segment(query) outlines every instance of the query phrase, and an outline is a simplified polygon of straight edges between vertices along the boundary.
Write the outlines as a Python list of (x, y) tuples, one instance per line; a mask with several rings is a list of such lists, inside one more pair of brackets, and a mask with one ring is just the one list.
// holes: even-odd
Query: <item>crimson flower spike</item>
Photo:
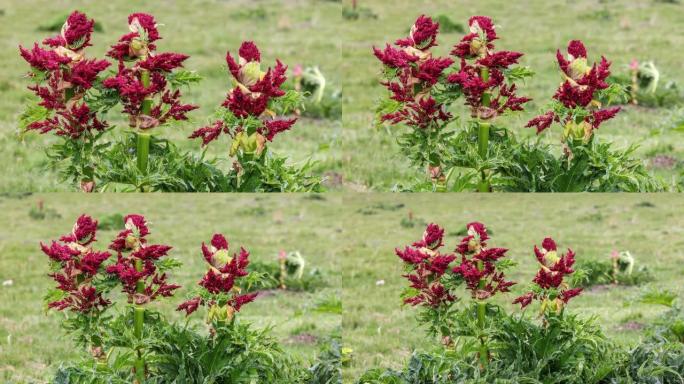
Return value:
[(200, 290), (199, 295), (184, 302), (177, 307), (177, 311), (185, 311), (187, 316), (193, 313), (201, 306), (208, 306), (208, 322), (218, 321), (225, 322), (233, 320), (235, 312), (239, 312), (242, 306), (255, 300), (257, 293), (241, 294), (237, 282), (248, 275), (247, 267), (249, 263), (249, 252), (241, 247), (239, 253), (235, 253), (231, 256), (229, 252), (229, 243), (223, 234), (214, 234), (209, 245), (202, 243), (202, 253), (209, 266), (208, 270), (199, 282)]
[(527, 123), (526, 127), (535, 127), (538, 135), (549, 127), (556, 121), (564, 127), (563, 139), (580, 140), (587, 142), (593, 137), (593, 133), (606, 121), (615, 117), (621, 108), (615, 107), (602, 109), (600, 103), (596, 99), (600, 91), (607, 89), (609, 85), (606, 80), (610, 74), (610, 62), (602, 55), (600, 63), (588, 64), (587, 51), (583, 43), (578, 40), (574, 40), (569, 43), (566, 57), (558, 49), (556, 57), (563, 80), (553, 97), (569, 111), (576, 108), (584, 109), (587, 113), (580, 116), (570, 112), (560, 114), (552, 110), (534, 118)]
[(103, 264), (111, 255), (110, 253), (97, 251), (92, 248), (92, 243), (96, 241), (96, 235), (98, 222), (86, 215), (81, 215), (77, 220), (71, 233), (61, 237), (58, 241), (52, 241), (51, 245), (40, 244), (42, 250), (60, 269), (48, 275), (57, 283), (57, 289), (63, 292), (61, 298), (47, 303), (48, 308), (52, 308), (60, 311), (67, 310), (80, 313), (90, 313), (104, 311), (111, 303), (95, 285), (94, 281), (97, 276), (103, 273)]
[[(282, 97), (287, 93), (281, 88), (286, 79), (287, 66), (277, 59), (275, 66), (262, 70), (261, 53), (255, 43), (246, 41), (241, 44), (236, 58), (228, 51), (226, 57), (228, 69), (233, 79), (233, 87), (222, 104), (231, 114), (240, 120), (237, 126), (230, 126), (223, 120), (216, 121), (210, 125), (198, 129), (191, 134), (189, 138), (200, 138), (204, 146), (215, 140), (221, 135), (225, 133), (233, 138), (233, 146), (230, 151), (232, 156), (239, 150), (245, 153), (260, 155), (264, 150), (266, 141), (273, 141), (277, 135), (292, 128), (297, 119), (278, 116), (270, 108), (274, 101)], [(254, 127), (254, 121), (259, 122)]]
[(474, 16), (469, 19), (470, 32), (458, 42), (450, 53), (460, 59), (460, 70), (448, 76), (448, 82), (460, 85), (466, 99), (466, 105), (471, 108), (471, 115), (482, 120), (489, 120), (509, 111), (523, 111), (523, 105), (532, 99), (525, 97), (516, 96), (516, 85), (507, 83), (503, 72), (515, 64), (524, 55), (520, 52), (506, 51), (495, 51), (494, 41), (498, 39), (493, 21), (487, 16)]
[(397, 256), (403, 260), (410, 272), (403, 275), (410, 283), (410, 287), (416, 291), (414, 295), (405, 298), (403, 303), (415, 306), (419, 305), (434, 308), (454, 302), (458, 299), (444, 286), (443, 278), (450, 264), (456, 257), (452, 254), (443, 254), (438, 250), (444, 245), (443, 240), (444, 230), (436, 224), (429, 224), (426, 229), (421, 240), (415, 242), (410, 246), (406, 246), (403, 250), (399, 248), (395, 250)]
[(425, 129), (435, 124), (447, 123), (453, 117), (446, 111), (446, 107), (438, 103), (430, 94), (430, 90), (437, 82), (447, 68), (453, 64), (454, 60), (444, 57), (433, 57), (430, 49), (437, 45), (437, 38), (439, 30), (439, 24), (427, 16), (421, 15), (412, 26), (409, 37), (396, 40), (395, 47), (388, 45), (383, 49), (373, 48), (375, 56), (389, 69), (397, 74), (392, 78), (381, 83), (391, 92), (391, 99), (401, 103), (401, 108), (394, 112), (381, 116), (381, 120), (394, 124), (403, 123), (412, 127)]
[(145, 218), (140, 215), (132, 214), (124, 217), (124, 228), (110, 244), (109, 248), (117, 252), (117, 259), (116, 263), (107, 267), (106, 271), (117, 278), (122, 285), (123, 292), (127, 294), (129, 302), (141, 305), (151, 302), (160, 297), (170, 297), (180, 285), (167, 283), (167, 273), (160, 272), (157, 265), (160, 259), (167, 256), (172, 247), (159, 244), (148, 244), (146, 237), (150, 234)]
[(461, 256), (460, 264), (454, 267), (452, 271), (465, 279), (467, 289), (471, 291), (472, 298), (480, 300), (488, 299), (498, 293), (509, 292), (511, 286), (517, 283), (506, 280), (504, 272), (497, 269), (496, 262), (505, 257), (508, 249), (503, 248), (489, 247), (487, 243), (489, 236), (484, 224), (477, 222), (467, 224), (467, 235), (463, 237), (456, 250)]
[[(145, 13), (134, 13), (128, 16), (129, 33), (122, 35), (118, 42), (111, 47), (107, 55), (119, 62), (117, 74), (107, 79), (103, 83), (106, 88), (116, 90), (120, 97), (124, 107), (124, 113), (129, 114), (129, 126), (144, 130), (149, 130), (171, 121), (180, 121), (187, 120), (187, 114), (199, 107), (181, 102), (181, 93), (179, 89), (174, 90), (169, 86), (167, 78), (169, 73), (182, 67), (189, 56), (183, 54), (171, 52), (157, 53), (155, 42), (161, 38), (157, 28), (157, 23), (153, 16)], [(127, 66), (130, 61), (134, 65)]]
[(533, 280), (535, 287), (532, 291), (526, 293), (515, 299), (514, 304), (520, 304), (523, 309), (535, 300), (541, 301), (541, 312), (543, 313), (547, 310), (553, 310), (560, 313), (567, 303), (573, 298), (581, 294), (583, 288), (570, 288), (565, 278), (574, 273), (572, 267), (575, 262), (575, 253), (569, 248), (565, 254), (559, 254), (555, 241), (550, 238), (545, 238), (542, 243), (542, 248), (540, 249), (535, 245), (534, 252), (540, 267)]
[(21, 57), (31, 66), (33, 71), (28, 75), (36, 80), (36, 84), (28, 87), (40, 100), (39, 105), (47, 109), (48, 113), (44, 119), (30, 123), (25, 129), (37, 131), (42, 134), (53, 132), (57, 135), (74, 139), (79, 139), (89, 132), (101, 131), (108, 127), (107, 123), (98, 119), (96, 111), (92, 111), (83, 99), (87, 91), (92, 88), (100, 73), (110, 66), (107, 60), (87, 59), (84, 51), (90, 44), (94, 21), (81, 12), (74, 11), (68, 17), (59, 35), (47, 38), (42, 42), (50, 48), (42, 48), (36, 42), (30, 50), (19, 46)]

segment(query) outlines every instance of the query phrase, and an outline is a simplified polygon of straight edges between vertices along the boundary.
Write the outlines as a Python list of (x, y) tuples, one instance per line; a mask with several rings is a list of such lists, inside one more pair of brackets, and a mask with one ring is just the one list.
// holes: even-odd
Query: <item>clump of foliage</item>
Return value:
[(610, 261), (598, 260), (586, 260), (577, 264), (577, 269), (582, 272), (582, 276), (579, 280), (579, 284), (585, 287), (597, 285), (611, 284), (631, 286), (632, 285), (639, 285), (654, 280), (653, 276), (646, 266), (637, 266), (637, 261), (629, 251), (613, 251), (610, 257)]
[[(404, 303), (420, 308), (418, 319), (431, 336), (436, 336), (441, 345), (428, 352), (415, 351), (404, 369), (397, 370), (373, 369), (363, 374), (357, 382), (361, 384), (456, 383), (602, 383), (679, 383), (684, 373), (684, 348), (662, 341), (648, 341), (631, 350), (624, 349), (606, 337), (594, 321), (568, 312), (568, 303), (582, 293), (582, 288), (573, 286), (575, 270), (575, 253), (570, 249), (562, 253), (553, 239), (545, 237), (540, 247), (534, 246), (534, 256), (540, 266), (527, 291), (512, 301), (525, 309), (537, 301), (536, 316), (508, 313), (505, 308), (491, 301), (491, 297), (505, 295), (515, 283), (507, 280), (505, 271), (514, 264), (506, 258), (507, 249), (488, 246), (490, 236), (485, 226), (477, 221), (467, 225), (467, 235), (456, 245), (455, 254), (444, 251), (444, 230), (435, 224), (429, 224), (421, 240), (395, 252), (403, 261), (410, 286), (402, 295)], [(460, 298), (464, 293), (471, 299), (467, 302)]]
[(313, 291), (326, 285), (323, 272), (316, 268), (307, 268), (307, 262), (299, 251), (288, 252), (280, 251), (276, 263), (270, 262), (252, 262), (248, 269), (250, 272), (261, 276), (261, 280), (250, 289), (261, 290), (279, 289), (293, 291)]
[(359, 6), (358, 0), (351, 0), (351, 6), (345, 6), (342, 10), (342, 16), (344, 19), (352, 21), (362, 19), (377, 19), (378, 15), (371, 9), (363, 6)]
[(606, 81), (610, 84), (616, 84), (622, 87), (626, 90), (626, 102), (635, 105), (658, 108), (659, 107), (673, 107), (681, 104), (684, 99), (675, 81), (670, 81), (664, 82), (660, 72), (653, 61), (647, 61), (641, 62), (634, 60), (629, 64), (627, 73), (612, 74)]
[(343, 347), (338, 339), (333, 338), (324, 348), (318, 358), (316, 363), (309, 368), (311, 377), (307, 384), (342, 384), (342, 371)]
[[(55, 375), (54, 383), (167, 383), (172, 382), (201, 383), (237, 382), (306, 383), (311, 380), (310, 372), (297, 360), (287, 355), (270, 335), (268, 329), (258, 330), (237, 318), (238, 311), (256, 298), (256, 293), (241, 293), (239, 287), (259, 279), (245, 270), (249, 263), (249, 252), (243, 248), (231, 256), (228, 252), (228, 243), (223, 235), (215, 234), (210, 245), (202, 244), (202, 252), (208, 264), (207, 272), (200, 281), (193, 297), (177, 307), (189, 314), (205, 306), (208, 332), (202, 332), (187, 324), (170, 323), (162, 314), (150, 308), (151, 303), (164, 298), (169, 299), (180, 286), (170, 282), (169, 272), (181, 266), (179, 262), (168, 257), (172, 246), (149, 243), (150, 230), (144, 216), (127, 214), (123, 219), (124, 228), (110, 243), (107, 251), (96, 250), (98, 222), (87, 215), (78, 218), (72, 232), (48, 244), (41, 244), (42, 251), (50, 257), (51, 275), (57, 285), (45, 298), (47, 308), (66, 312), (62, 324), (78, 346), (86, 351), (79, 361), (62, 363)], [(116, 288), (122, 291), (126, 303), (117, 303)]]
[[(622, 88), (607, 84), (610, 64), (604, 57), (600, 64), (588, 65), (585, 46), (579, 41), (570, 42), (567, 59), (558, 51), (557, 58), (564, 81), (556, 93), (549, 111), (531, 120), (526, 127), (536, 127), (539, 134), (556, 121), (564, 128), (560, 149), (556, 149), (537, 140), (518, 140), (511, 129), (498, 123), (498, 116), (521, 111), (530, 99), (517, 95), (517, 83), (534, 75), (528, 67), (516, 66), (523, 53), (511, 51), (496, 51), (494, 43), (499, 37), (493, 21), (485, 16), (472, 16), (469, 21), (469, 32), (453, 48), (450, 54), (456, 58), (434, 57), (430, 49), (436, 45), (440, 24), (423, 15), (415, 22), (408, 38), (396, 40), (394, 48), (388, 44), (384, 50), (374, 48), (376, 57), (384, 64), (382, 84), (389, 90), (388, 97), (381, 100), (377, 109), (378, 123), (407, 127), (398, 140), (401, 149), (415, 167), (425, 167), (428, 181), (404, 188), (415, 190), (457, 190), (475, 189), (479, 191), (648, 191), (661, 190), (665, 187), (647, 172), (642, 162), (632, 157), (635, 147), (615, 151), (611, 145), (594, 140), (594, 131), (605, 121), (619, 113), (619, 107), (603, 108), (597, 100), (605, 99), (610, 102), (620, 97)], [(470, 112), (468, 120), (453, 115), (452, 107), (462, 96)]]
[[(197, 73), (184, 69), (183, 64), (189, 56), (179, 53), (157, 51), (157, 42), (161, 39), (155, 17), (144, 13), (133, 13), (128, 18), (129, 32), (122, 36), (107, 52), (107, 56), (117, 62), (116, 71), (106, 72), (111, 65), (107, 59), (88, 59), (84, 49), (89, 46), (95, 22), (76, 10), (68, 18), (59, 35), (44, 40), (45, 48), (35, 43), (33, 49), (20, 48), (21, 55), (31, 66), (30, 78), (35, 82), (29, 87), (39, 99), (20, 116), (20, 124), (26, 131), (53, 132), (62, 140), (46, 149), (52, 167), (58, 169), (61, 176), (86, 192), (107, 190), (112, 191), (320, 191), (320, 179), (309, 175), (312, 165), (309, 161), (299, 167), (287, 164), (285, 158), (275, 156), (264, 150), (264, 140), (272, 140), (276, 133), (289, 129), (296, 119), (274, 118), (293, 111), (301, 102), (298, 91), (285, 92), (279, 88), (285, 80), (285, 66), (279, 62), (275, 69), (262, 72), (259, 68), (259, 52), (252, 42), (244, 42), (242, 51), (249, 58), (238, 63), (229, 55), (229, 65), (235, 79), (235, 86), (217, 114), (221, 122), (197, 131), (192, 137), (202, 137), (205, 145), (223, 131), (234, 137), (229, 155), (238, 157), (227, 171), (220, 167), (220, 159), (204, 159), (204, 153), (198, 155), (178, 149), (175, 144), (157, 136), (161, 130), (188, 119), (188, 114), (199, 107), (182, 101), (181, 89), (199, 82), (201, 78)], [(125, 117), (130, 128), (115, 135), (106, 120), (106, 114), (118, 106)]]
[(342, 92), (340, 89), (331, 89), (327, 84), (326, 78), (317, 66), (310, 66), (304, 67), (297, 65), (293, 70), (293, 82), (292, 86), (294, 90), (305, 94), (305, 99), (299, 112), (302, 116), (315, 118), (336, 119), (341, 118), (342, 112), (341, 102)]

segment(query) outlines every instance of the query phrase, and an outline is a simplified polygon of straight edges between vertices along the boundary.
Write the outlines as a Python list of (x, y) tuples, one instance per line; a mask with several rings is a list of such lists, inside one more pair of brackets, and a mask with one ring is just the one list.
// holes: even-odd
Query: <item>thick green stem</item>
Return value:
[[(479, 121), (478, 128), (478, 134), (479, 154), (482, 159), (486, 160), (488, 156), (489, 135), (490, 131), (490, 124), (485, 122)], [(483, 169), (481, 173), (481, 180), (478, 186), (478, 192), (490, 192), (490, 187), (486, 173)], [(482, 96), (482, 105), (485, 107), (489, 107), (491, 103), (491, 93), (485, 92)], [(489, 79), (489, 69), (484, 66), (481, 70), (481, 77), (482, 81), (487, 82)]]
[[(479, 358), (483, 369), (484, 369), (488, 366), (489, 353), (486, 342), (486, 339), (484, 335), (486, 316), (486, 302), (481, 300), (477, 302), (477, 316), (478, 326), (482, 334), (480, 336)], [(480, 279), (478, 283), (478, 289), (484, 289), (486, 285), (486, 281), (484, 279)], [(482, 261), (477, 261), (477, 267), (479, 270), (483, 270), (484, 266)]]
[[(137, 153), (137, 165), (140, 172), (144, 174), (147, 172), (147, 168), (149, 156), (150, 134), (139, 132), (137, 134), (137, 147), (136, 145)], [(145, 116), (149, 116), (151, 112), (152, 100), (148, 97), (143, 100), (141, 108), (141, 115)], [(141, 73), (141, 81), (144, 87), (146, 88), (150, 86), (150, 72), (144, 69)]]
[[(149, 115), (151, 111), (152, 99), (148, 96), (143, 100), (141, 108), (141, 113), (144, 115)], [(146, 70), (142, 70), (141, 73), (141, 79), (142, 85), (147, 89), (150, 85), (150, 72)]]
[[(140, 305), (136, 305), (134, 309), (134, 334), (138, 341), (141, 341), (143, 337), (144, 313), (145, 309)], [(145, 377), (145, 364), (140, 347), (138, 347), (136, 351), (136, 359), (134, 365), (136, 377), (138, 384), (143, 384)], [(139, 280), (136, 284), (136, 291), (139, 295), (144, 292), (144, 282)], [(141, 259), (135, 259), (135, 267), (137, 271), (142, 271), (143, 268)]]
[(137, 166), (141, 173), (146, 173), (148, 164), (149, 154), (151, 135), (147, 133), (138, 132), (137, 135), (136, 146)]

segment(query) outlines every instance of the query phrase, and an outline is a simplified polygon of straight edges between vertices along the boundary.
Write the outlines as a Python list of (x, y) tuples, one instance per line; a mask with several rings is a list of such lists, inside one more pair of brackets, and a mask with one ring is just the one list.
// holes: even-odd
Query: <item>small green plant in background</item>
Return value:
[(361, 19), (377, 19), (378, 16), (372, 9), (359, 5), (359, 0), (351, 0), (351, 4), (349, 6), (345, 6), (342, 10), (342, 17), (347, 20), (353, 21)]
[(248, 268), (249, 273), (259, 274), (262, 278), (256, 284), (249, 288), (253, 290), (266, 290), (277, 289), (293, 291), (313, 291), (326, 285), (324, 273), (319, 269), (308, 266), (306, 261), (299, 251), (286, 252), (281, 250), (278, 255), (277, 261), (273, 262), (252, 262)]
[(31, 207), (28, 214), (31, 219), (36, 220), (56, 219), (61, 218), (61, 214), (53, 208), (47, 207), (46, 208), (45, 203), (42, 199), (37, 201), (36, 205), (32, 206)]
[(658, 68), (653, 61), (639, 61), (635, 59), (628, 66), (626, 72), (612, 75), (606, 80), (610, 84), (615, 84), (624, 88), (626, 92), (626, 102), (630, 104), (653, 108), (670, 107), (680, 106), (684, 101), (684, 96), (675, 81), (666, 81)]
[(634, 256), (628, 251), (611, 251), (610, 260), (587, 260), (577, 263), (577, 268), (581, 273), (577, 281), (580, 286), (587, 287), (610, 284), (630, 286), (635, 285), (640, 285), (654, 280), (654, 277), (647, 267), (639, 264)]

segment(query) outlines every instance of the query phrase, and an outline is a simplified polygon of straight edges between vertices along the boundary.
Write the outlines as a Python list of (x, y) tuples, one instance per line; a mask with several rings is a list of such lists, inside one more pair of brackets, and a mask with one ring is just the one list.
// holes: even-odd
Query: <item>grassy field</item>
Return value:
[[(422, 175), (411, 167), (400, 152), (393, 135), (373, 127), (374, 107), (377, 101), (386, 91), (378, 82), (381, 64), (372, 54), (371, 46), (382, 46), (408, 34), (409, 28), (420, 14), (448, 16), (452, 21), (465, 25), (471, 15), (487, 15), (494, 19), (500, 38), (497, 42), (497, 49), (513, 50), (525, 53), (520, 64), (532, 67), (537, 75), (520, 88), (519, 94), (532, 97), (534, 101), (527, 104), (526, 111), (506, 119), (505, 124), (517, 134), (528, 137), (533, 131), (522, 127), (549, 101), (560, 82), (555, 55), (556, 48), (564, 48), (570, 39), (582, 39), (586, 44), (591, 59), (599, 60), (601, 53), (613, 62), (613, 72), (625, 72), (631, 59), (654, 60), (662, 75), (661, 81), (668, 79), (684, 85), (684, 74), (680, 71), (682, 54), (678, 47), (684, 45), (684, 35), (673, 33), (684, 21), (684, 4), (651, 0), (525, 0), (521, 1), (495, 0), (368, 1), (358, 0), (363, 15), (358, 20), (342, 22), (343, 33), (341, 69), (344, 87), (342, 153), (340, 167), (349, 185), (367, 189), (386, 190), (398, 182), (409, 184)], [(631, 144), (639, 144), (638, 156), (650, 165), (653, 158), (674, 160), (671, 168), (656, 168), (655, 172), (669, 181), (682, 170), (682, 134), (673, 130), (674, 123), (684, 121), (684, 111), (680, 109), (653, 109), (629, 106), (614, 120), (601, 127), (598, 136), (601, 140), (614, 142), (616, 147), (623, 148)], [(446, 55), (463, 34), (455, 32), (440, 34), (436, 54)], [(552, 133), (546, 133), (545, 140), (555, 143), (560, 139), (560, 130), (557, 126)]]
[[(210, 116), (223, 100), (231, 84), (225, 61), (226, 50), (236, 53), (242, 40), (254, 40), (261, 49), (263, 62), (272, 65), (277, 57), (292, 69), (297, 63), (306, 66), (318, 65), (326, 77), (329, 89), (341, 89), (341, 75), (338, 70), (340, 43), (338, 29), (341, 10), (341, 4), (322, 0), (254, 1), (243, 0), (139, 1), (116, 0), (104, 2), (32, 0), (7, 0), (0, 4), (0, 90), (0, 161), (7, 165), (0, 179), (0, 191), (63, 191), (72, 189), (69, 185), (58, 183), (55, 171), (46, 170), (46, 159), (43, 148), (55, 140), (48, 135), (41, 136), (35, 133), (21, 136), (16, 121), (23, 110), (24, 101), (32, 94), (26, 88), (28, 66), (19, 55), (18, 45), (28, 46), (56, 33), (37, 30), (40, 26), (52, 24), (76, 8), (102, 24), (103, 32), (95, 33), (87, 55), (100, 56), (128, 30), (126, 15), (135, 12), (149, 12), (156, 16), (163, 39), (158, 43), (158, 51), (176, 51), (190, 55), (185, 67), (198, 72), (204, 78), (201, 83), (185, 93), (185, 101), (199, 105), (201, 109), (190, 114), (191, 121), (162, 129), (157, 134), (161, 137), (172, 139), (182, 148), (200, 151), (200, 142), (185, 139), (193, 130), (206, 124)], [(334, 167), (341, 127), (340, 121), (320, 119), (301, 119), (292, 131), (278, 137), (272, 149), (298, 163), (311, 158), (319, 162), (314, 172), (321, 174)], [(120, 135), (128, 125), (119, 118), (118, 109), (110, 112), (110, 124), (118, 126), (111, 134)], [(209, 154), (226, 156), (229, 144), (224, 141), (211, 146)]]
[[(353, 225), (345, 225), (345, 242), (339, 254), (343, 285), (343, 342), (354, 351), (352, 361), (345, 369), (345, 382), (350, 382), (371, 367), (402, 367), (414, 349), (429, 350), (438, 343), (426, 335), (415, 320), (418, 311), (401, 305), (400, 293), (409, 284), (402, 276), (402, 263), (393, 251), (421, 238), (425, 223), (434, 222), (446, 228), (445, 251), (455, 248), (461, 236), (454, 235), (470, 221), (482, 221), (493, 232), (488, 245), (509, 248), (509, 257), (519, 264), (509, 274), (512, 280), (519, 282), (512, 293), (499, 297), (500, 303), (512, 310), (517, 310), (509, 303), (523, 291), (533, 277), (537, 267), (532, 245), (540, 244), (544, 237), (552, 236), (562, 249), (569, 247), (576, 251), (578, 260), (608, 260), (611, 250), (629, 250), (636, 258), (638, 263), (647, 267), (655, 276), (655, 282), (643, 287), (606, 287), (591, 289), (571, 303), (569, 310), (587, 317), (596, 316), (601, 327), (610, 335), (627, 344), (637, 341), (642, 333), (637, 328), (662, 312), (664, 307), (651, 306), (634, 302), (644, 288), (666, 288), (676, 292), (684, 299), (684, 288), (681, 283), (684, 278), (684, 220), (679, 213), (684, 209), (684, 198), (677, 195), (568, 195), (564, 196), (511, 194), (506, 196), (458, 195), (447, 196), (430, 194), (408, 195), (373, 194), (345, 196), (346, 213), (342, 221)], [(413, 213), (415, 227), (408, 228), (400, 222), (408, 218), (409, 212)]]
[[(171, 276), (171, 280), (184, 286), (173, 299), (164, 300), (159, 309), (176, 320), (183, 316), (173, 310), (207, 269), (201, 254), (200, 243), (209, 240), (214, 232), (223, 232), (233, 246), (243, 245), (250, 250), (254, 261), (275, 262), (279, 250), (299, 250), (307, 261), (309, 268), (318, 268), (326, 275), (327, 287), (309, 293), (277, 292), (262, 297), (244, 308), (239, 317), (259, 327), (272, 326), (274, 335), (283, 343), (286, 349), (307, 361), (312, 360), (323, 343), (331, 336), (340, 333), (340, 313), (321, 312), (322, 304), (339, 308), (341, 282), (339, 276), (341, 223), (335, 219), (341, 206), (341, 196), (312, 199), (305, 196), (284, 196), (169, 195), (165, 196), (115, 195), (84, 196), (75, 194), (46, 194), (18, 198), (0, 197), (0, 224), (4, 229), (0, 235), (0, 282), (5, 282), (0, 287), (0, 383), (44, 383), (59, 363), (75, 357), (77, 352), (58, 326), (60, 314), (52, 312), (45, 314), (41, 298), (53, 283), (47, 275), (47, 257), (39, 250), (39, 241), (45, 242), (69, 232), (77, 216), (84, 212), (100, 219), (113, 213), (143, 213), (151, 223), (150, 241), (174, 245), (171, 255), (183, 263), (183, 268)], [(48, 218), (41, 220), (32, 219), (28, 213), (43, 200)], [(115, 229), (98, 233), (102, 248), (116, 233)], [(203, 315), (195, 315), (191, 321), (203, 328)]]

